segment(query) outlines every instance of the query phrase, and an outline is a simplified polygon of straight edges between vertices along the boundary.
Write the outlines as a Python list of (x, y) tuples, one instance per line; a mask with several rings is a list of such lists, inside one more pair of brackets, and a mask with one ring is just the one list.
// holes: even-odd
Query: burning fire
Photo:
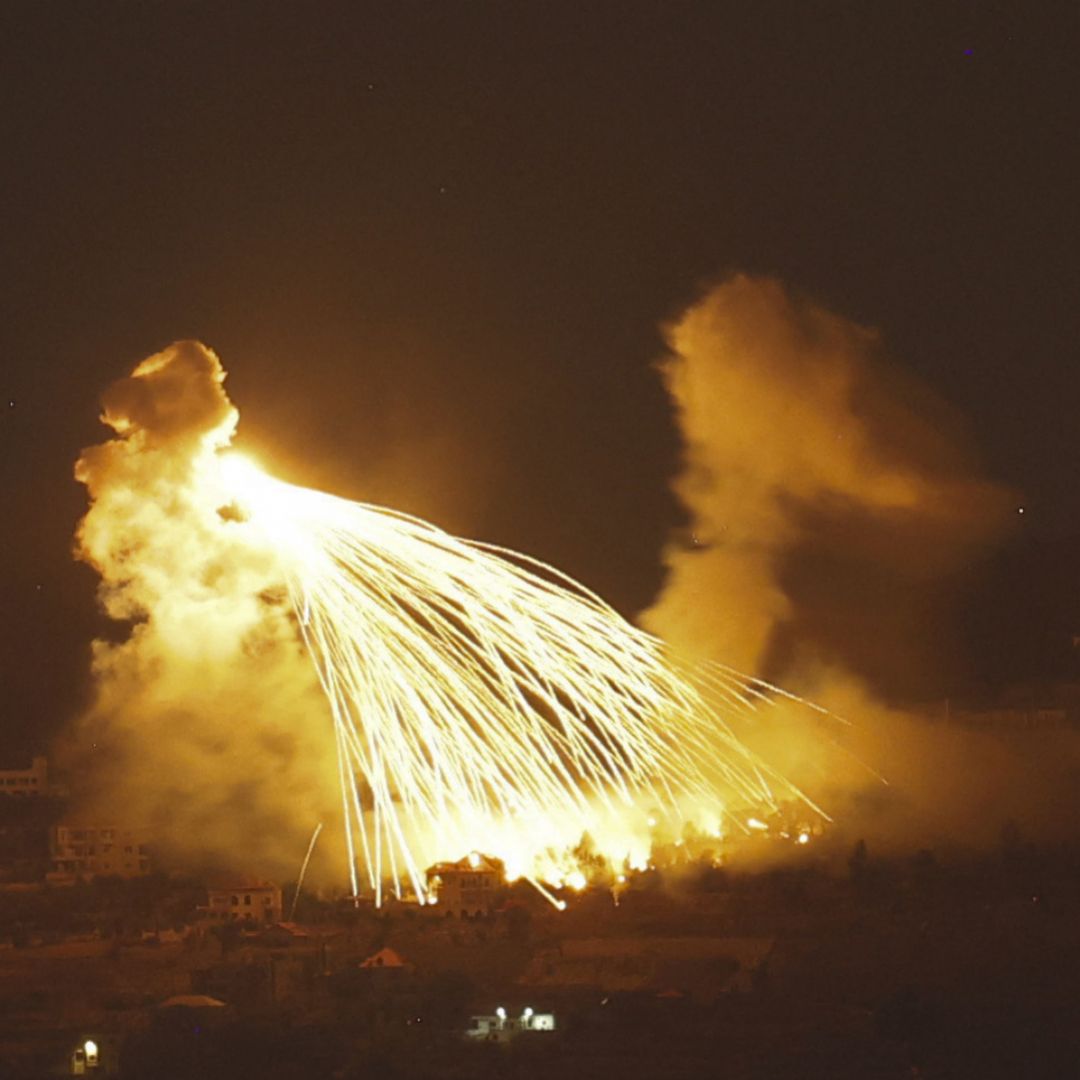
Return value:
[[(124, 384), (129, 395), (178, 394), (186, 377), (213, 382), (221, 417), (206, 438), (170, 443), (170, 454), (187, 455), (180, 481), (202, 544), (217, 544), (248, 559), (285, 589), (331, 712), (351, 888), (358, 894), (362, 876), (379, 904), (385, 887), (426, 900), (423, 868), (428, 862), (478, 848), (503, 861), (509, 880), (525, 877), (559, 905), (547, 886), (580, 890), (590, 882), (581, 839), (588, 833), (592, 861), (619, 871), (646, 867), (658, 830), (677, 838), (687, 823), (714, 837), (732, 808), (753, 806), (775, 811), (782, 801), (796, 800), (813, 809), (806, 797), (741, 744), (729, 722), (792, 697), (722, 666), (686, 663), (657, 638), (629, 624), (599, 597), (553, 568), (516, 552), (455, 537), (417, 518), (276, 480), (249, 458), (227, 449), (237, 416), (220, 385), (225, 375), (213, 354), (189, 343), (146, 360)], [(128, 455), (150, 453), (153, 441), (131, 416), (105, 414)], [(200, 349), (195, 375), (176, 362), (181, 350)], [(174, 401), (156, 403), (155, 418)], [(164, 486), (152, 497), (175, 498)], [(174, 465), (161, 457), (162, 474)]]

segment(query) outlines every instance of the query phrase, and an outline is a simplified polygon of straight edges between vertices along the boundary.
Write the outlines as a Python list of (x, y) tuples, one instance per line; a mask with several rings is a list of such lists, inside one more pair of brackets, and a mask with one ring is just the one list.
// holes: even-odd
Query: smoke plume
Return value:
[[(963, 655), (950, 632), (955, 601), (1005, 527), (1010, 494), (981, 478), (959, 418), (927, 389), (888, 365), (876, 333), (830, 313), (770, 280), (739, 275), (713, 287), (668, 329), (669, 354), (661, 368), (683, 436), (686, 456), (674, 486), (690, 520), (666, 549), (667, 584), (644, 620), (647, 627), (685, 650), (763, 676), (820, 702), (853, 722), (842, 740), (851, 757), (795, 725), (747, 737), (781, 771), (802, 783), (851, 826), (910, 840), (938, 833), (985, 838), (995, 804), (1002, 815), (1021, 813), (1027, 765), (992, 739), (930, 723), (915, 709), (963, 673)], [(885, 788), (856, 759), (889, 780)]]
[(666, 551), (667, 586), (645, 620), (649, 627), (672, 642), (768, 677), (804, 677), (803, 667), (821, 663), (849, 670), (891, 696), (912, 698), (924, 687), (934, 653), (939, 655), (947, 605), (970, 565), (999, 533), (1006, 501), (1003, 491), (978, 478), (962, 438), (962, 423), (925, 389), (886, 366), (876, 334), (791, 295), (777, 281), (738, 276), (715, 288), (683, 315), (669, 330), (670, 355), (661, 368), (685, 439), (685, 463), (675, 487), (690, 516), (690, 525)]
[(233, 438), (238, 416), (223, 387), (225, 373), (214, 353), (195, 342), (181, 342), (150, 358), (106, 391), (102, 418), (116, 436), (82, 453), (75, 475), (88, 489), (91, 505), (77, 532), (76, 554), (101, 574), (100, 599), (106, 613), (127, 628), (122, 640), (93, 644), (96, 703), (70, 736), (66, 763), (84, 813), (100, 821), (149, 827), (153, 842), (176, 859), (211, 860), (233, 869), (280, 873), (294, 872), (315, 822), (336, 816), (324, 799), (337, 785), (331, 722), (311, 665), (302, 652), (272, 553), (253, 548), (203, 476), (207, 465)]

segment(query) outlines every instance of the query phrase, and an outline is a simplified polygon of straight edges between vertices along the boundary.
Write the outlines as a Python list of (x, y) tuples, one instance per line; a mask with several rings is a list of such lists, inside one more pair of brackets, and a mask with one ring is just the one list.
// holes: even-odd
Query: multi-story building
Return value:
[(497, 890), (504, 877), (504, 865), (498, 860), (474, 852), (456, 862), (437, 863), (425, 871), (429, 893), (439, 912), (459, 916), (472, 916), (489, 914), (494, 904)]
[(128, 878), (143, 876), (151, 872), (146, 830), (111, 826), (72, 824), (59, 824), (50, 829), (50, 854), (51, 868), (45, 877), (48, 881), (59, 884), (73, 883), (78, 880), (90, 880), (98, 876), (118, 876)]
[(214, 923), (239, 922), (250, 925), (269, 925), (279, 923), (282, 918), (282, 895), (279, 885), (264, 881), (239, 879), (219, 882), (208, 887), (207, 918)]
[(21, 797), (40, 796), (48, 793), (47, 760), (44, 756), (34, 756), (28, 769), (0, 769), (0, 795)]

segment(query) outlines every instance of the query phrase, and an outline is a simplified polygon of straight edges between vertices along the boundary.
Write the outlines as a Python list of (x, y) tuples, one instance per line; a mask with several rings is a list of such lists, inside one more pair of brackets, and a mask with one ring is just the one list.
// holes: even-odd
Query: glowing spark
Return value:
[(581, 891), (586, 887), (587, 883), (584, 873), (580, 870), (574, 870), (567, 876), (566, 883), (568, 887), (575, 891)]
[[(781, 799), (806, 798), (738, 741), (728, 721), (789, 695), (721, 666), (690, 665), (677, 659), (660, 640), (628, 623), (597, 596), (548, 565), (495, 546), (455, 538), (416, 518), (277, 481), (237, 454), (214, 457), (218, 474), (207, 478), (222, 502), (239, 512), (221, 514), (223, 528), (244, 529), (276, 555), (333, 716), (352, 888), (358, 893), (358, 862), (379, 904), (385, 878), (399, 897), (405, 887), (426, 901), (422, 857), (478, 848), (503, 860), (508, 878), (527, 876), (558, 908), (566, 907), (539, 884), (541, 880), (583, 888), (586, 878), (559, 861), (587, 829), (614, 865), (648, 866), (648, 832), (662, 817), (676, 825), (689, 818), (717, 833), (728, 804), (777, 808)], [(482, 860), (474, 850), (468, 860), (476, 868)]]

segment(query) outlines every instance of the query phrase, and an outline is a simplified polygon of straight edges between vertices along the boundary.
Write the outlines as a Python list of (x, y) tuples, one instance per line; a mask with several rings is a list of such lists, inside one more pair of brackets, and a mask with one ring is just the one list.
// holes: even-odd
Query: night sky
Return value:
[(86, 697), (89, 640), (100, 631), (92, 572), (70, 560), (71, 533), (86, 504), (71, 468), (81, 448), (101, 440), (99, 393), (140, 359), (181, 337), (197, 337), (220, 353), (241, 415), (240, 442), (285, 477), (401, 507), (457, 530), (532, 552), (582, 579), (631, 616), (661, 587), (660, 548), (681, 515), (667, 484), (678, 464), (678, 437), (654, 363), (664, 350), (660, 328), (712, 282), (735, 270), (772, 275), (841, 315), (880, 329), (888, 352), (965, 416), (989, 477), (1016, 489), (1017, 525), (998, 557), (980, 570), (960, 619), (976, 676), (1022, 678), (1058, 673), (1070, 631), (1080, 631), (1077, 399), (1080, 328), (1076, 50), (1080, 7), (1064, 4), (902, 3), (290, 3), (9, 0), (0, 7), (0, 135), (3, 144), (0, 353), (2, 515), (0, 750), (13, 756), (41, 748)]

